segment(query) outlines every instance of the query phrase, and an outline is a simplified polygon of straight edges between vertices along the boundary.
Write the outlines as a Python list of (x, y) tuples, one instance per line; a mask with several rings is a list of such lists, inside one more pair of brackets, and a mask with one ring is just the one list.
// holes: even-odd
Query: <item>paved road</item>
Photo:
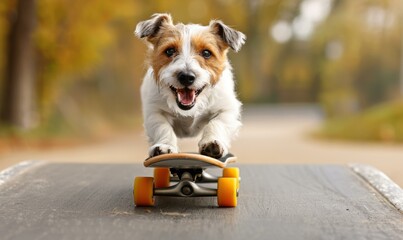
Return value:
[[(262, 165), (242, 164), (241, 169), (242, 178), (237, 208), (217, 208), (216, 197), (188, 198), (156, 197), (156, 207), (134, 208), (132, 192), (132, 180), (134, 176), (149, 175), (149, 171), (140, 164), (68, 164), (45, 164), (19, 169), (25, 174), (16, 174), (0, 185), (0, 225), (1, 239), (35, 240), (56, 239), (165, 239), (219, 239), (224, 240), (251, 239), (403, 239), (403, 215), (373, 188), (353, 171), (346, 166), (330, 165)], [(387, 181), (380, 181), (381, 186), (390, 186)], [(206, 187), (215, 188), (215, 184), (210, 184)]]
[[(246, 107), (243, 116), (244, 125), (238, 139), (234, 142), (232, 150), (238, 157), (241, 164), (258, 163), (302, 164), (309, 163), (337, 164), (356, 163), (363, 163), (372, 165), (384, 172), (402, 187), (403, 185), (403, 145), (367, 144), (323, 141), (311, 138), (308, 134), (320, 125), (322, 118), (320, 111), (316, 107), (302, 106), (255, 106), (253, 107)], [(118, 137), (99, 143), (67, 149), (50, 150), (46, 151), (28, 150), (8, 153), (0, 156), (0, 170), (19, 162), (27, 160), (43, 160), (53, 162), (88, 162), (107, 163), (111, 162), (118, 163), (141, 163), (146, 156), (147, 148), (145, 138), (141, 132)], [(196, 151), (197, 142), (193, 139), (180, 141), (182, 151)]]

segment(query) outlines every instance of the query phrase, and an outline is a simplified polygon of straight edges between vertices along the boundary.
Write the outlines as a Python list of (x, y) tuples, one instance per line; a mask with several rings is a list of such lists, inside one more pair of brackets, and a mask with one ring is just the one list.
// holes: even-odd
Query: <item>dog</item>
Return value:
[(150, 145), (149, 152), (150, 157), (163, 154), (180, 152), (177, 143), (177, 138), (201, 136), (198, 146), (201, 154), (215, 158), (219, 158), (228, 154), (231, 141), (237, 134), (241, 125), (241, 102), (237, 99), (231, 66), (227, 58), (227, 54), (229, 47), (236, 52), (240, 50), (246, 39), (244, 34), (229, 27), (219, 20), (213, 20), (206, 26), (179, 23), (174, 25), (170, 14), (153, 14), (150, 19), (138, 23), (134, 32), (138, 38), (145, 39), (148, 46), (147, 69), (141, 88), (141, 97), (145, 131)]

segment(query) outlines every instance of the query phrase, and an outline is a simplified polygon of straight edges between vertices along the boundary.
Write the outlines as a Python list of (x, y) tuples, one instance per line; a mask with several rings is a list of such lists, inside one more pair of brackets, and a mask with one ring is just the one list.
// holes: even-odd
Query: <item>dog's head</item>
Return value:
[(227, 54), (228, 48), (238, 51), (244, 43), (246, 38), (244, 34), (229, 27), (219, 20), (214, 20), (210, 22), (209, 26), (203, 26), (192, 24), (185, 25), (181, 24), (174, 25), (170, 14), (154, 14), (151, 19), (138, 23), (135, 30), (135, 35), (141, 38), (145, 38), (149, 44), (150, 51), (149, 56), (149, 62), (153, 69), (155, 79), (160, 87), (160, 93), (166, 95), (169, 107), (183, 113), (192, 109), (199, 104), (203, 104), (202, 96), (206, 96), (210, 90), (220, 79), (221, 74), (227, 65)]

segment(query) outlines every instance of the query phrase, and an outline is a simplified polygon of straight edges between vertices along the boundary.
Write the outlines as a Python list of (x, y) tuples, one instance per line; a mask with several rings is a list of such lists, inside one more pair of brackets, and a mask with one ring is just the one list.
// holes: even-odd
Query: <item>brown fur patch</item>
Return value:
[[(154, 72), (154, 76), (158, 83), (159, 80), (159, 73), (162, 67), (168, 64), (173, 60), (176, 55), (180, 53), (180, 49), (182, 45), (181, 42), (181, 36), (179, 31), (172, 26), (164, 26), (164, 28), (153, 38), (151, 42), (154, 46), (154, 49), (149, 52), (149, 60)], [(173, 48), (177, 51), (173, 56), (169, 57), (164, 52), (169, 48)]]
[[(217, 83), (220, 77), (223, 70), (224, 70), (227, 59), (226, 53), (228, 48), (217, 35), (214, 34), (209, 31), (207, 31), (200, 34), (193, 36), (191, 40), (192, 42), (192, 47), (195, 53), (195, 57), (199, 63), (202, 68), (210, 72), (211, 76), (211, 84), (213, 85)], [(206, 59), (201, 55), (203, 50), (209, 50), (212, 54), (210, 58)]]

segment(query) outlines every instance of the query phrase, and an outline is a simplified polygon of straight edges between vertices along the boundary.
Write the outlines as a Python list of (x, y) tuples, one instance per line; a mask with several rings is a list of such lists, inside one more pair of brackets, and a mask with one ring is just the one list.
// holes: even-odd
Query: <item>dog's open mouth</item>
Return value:
[(172, 90), (176, 97), (176, 101), (180, 109), (185, 110), (189, 110), (195, 105), (197, 96), (203, 91), (204, 87), (201, 88), (197, 90), (188, 88), (187, 87), (180, 89), (178, 89), (172, 86), (170, 86), (171, 90)]

